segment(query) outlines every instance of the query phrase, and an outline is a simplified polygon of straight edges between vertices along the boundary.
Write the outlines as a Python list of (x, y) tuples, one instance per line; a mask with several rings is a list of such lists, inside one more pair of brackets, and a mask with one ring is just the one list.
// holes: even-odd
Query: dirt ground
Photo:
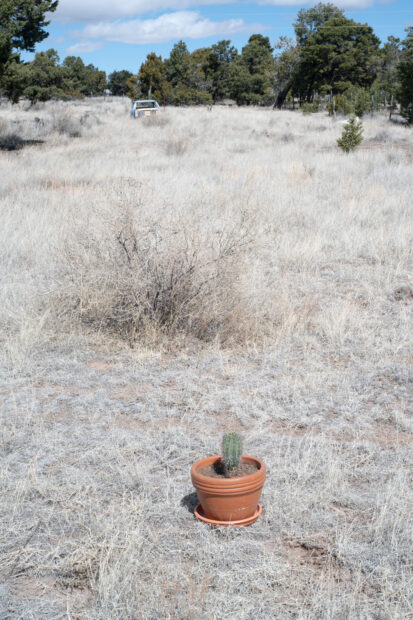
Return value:
[[(1, 256), (0, 501), (0, 619), (215, 619), (219, 620), (326, 619), (404, 620), (413, 615), (413, 356), (412, 203), (411, 134), (381, 118), (364, 119), (366, 142), (377, 145), (346, 157), (333, 146), (340, 129), (329, 117), (257, 110), (201, 110), (165, 111), (166, 126), (130, 125), (122, 101), (114, 102), (115, 111), (102, 101), (101, 123), (88, 126), (78, 139), (51, 130), (43, 145), (0, 155)], [(172, 252), (180, 225), (199, 223), (198, 238), (208, 239), (212, 228), (247, 204), (259, 226), (238, 271), (228, 271), (217, 298), (205, 297), (204, 303), (228, 329), (226, 285), (236, 297), (239, 320), (248, 327), (225, 345), (218, 330), (210, 342), (196, 340), (188, 316), (180, 315), (183, 333), (126, 336), (114, 328), (110, 291), (125, 282), (125, 263), (113, 263), (99, 246), (101, 271), (88, 247), (73, 245), (81, 227), (106, 235), (106, 210), (119, 208), (113, 193), (133, 202), (138, 190), (141, 217), (168, 217), (168, 246)], [(189, 475), (193, 461), (218, 452), (224, 431), (242, 432), (245, 452), (264, 459), (268, 474), (262, 497), (263, 513), (254, 525), (238, 529), (210, 528), (193, 517), (197, 500)], [(67, 245), (76, 249), (82, 279), (70, 280), (61, 268)], [(25, 124), (33, 113), (49, 119), (47, 105), (39, 112), (18, 111)], [(165, 146), (165, 140), (186, 144), (183, 153)], [(116, 158), (109, 156), (116, 140), (122, 145)], [(202, 308), (191, 306), (199, 323)], [(15, 111), (0, 110), (9, 121)], [(147, 158), (155, 148), (157, 163)]]

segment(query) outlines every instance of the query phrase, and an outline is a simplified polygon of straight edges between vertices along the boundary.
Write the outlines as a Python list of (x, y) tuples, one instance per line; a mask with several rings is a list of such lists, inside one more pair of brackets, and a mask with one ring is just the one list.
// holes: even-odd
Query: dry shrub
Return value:
[(62, 135), (66, 135), (71, 138), (80, 137), (82, 134), (82, 124), (81, 119), (75, 118), (70, 110), (66, 109), (62, 110), (61, 109), (53, 111), (52, 116), (52, 130), (57, 132)]
[(183, 155), (186, 151), (188, 146), (186, 139), (181, 138), (172, 137), (165, 142), (165, 153), (169, 156), (179, 156)]
[(0, 136), (8, 132), (9, 126), (8, 122), (5, 119), (1, 118), (0, 119)]
[(288, 133), (284, 133), (281, 135), (280, 140), (284, 143), (294, 142), (295, 138), (293, 134), (290, 132)]
[(123, 208), (116, 218), (108, 218), (100, 233), (80, 235), (64, 252), (63, 277), (64, 284), (59, 295), (58, 306), (64, 314), (100, 329), (105, 329), (131, 340), (143, 335), (165, 334), (169, 337), (181, 335), (193, 337), (203, 341), (218, 340), (222, 342), (239, 341), (245, 338), (248, 331), (249, 315), (237, 286), (244, 256), (251, 241), (251, 224), (242, 213), (236, 221), (227, 222), (213, 231), (196, 227), (193, 221), (165, 223), (154, 219), (140, 219), (138, 225), (131, 208)]
[(372, 139), (371, 137), (371, 141), (376, 142), (390, 142), (392, 138), (389, 132), (385, 130), (380, 130)]
[(79, 122), (81, 126), (86, 128), (88, 129), (94, 126), (95, 125), (100, 125), (102, 122), (99, 117), (95, 114), (90, 112), (86, 112), (80, 117)]
[(144, 126), (153, 127), (163, 127), (169, 124), (170, 122), (169, 118), (167, 117), (163, 114), (155, 113), (157, 114), (152, 114), (148, 117), (144, 117), (141, 119)]

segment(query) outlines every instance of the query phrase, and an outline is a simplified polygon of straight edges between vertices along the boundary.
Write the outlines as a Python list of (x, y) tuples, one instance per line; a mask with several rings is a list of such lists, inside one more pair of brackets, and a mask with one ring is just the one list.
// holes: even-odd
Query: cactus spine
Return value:
[(222, 445), (222, 460), (225, 476), (229, 476), (231, 472), (238, 467), (242, 454), (242, 437), (237, 433), (229, 433), (224, 435)]

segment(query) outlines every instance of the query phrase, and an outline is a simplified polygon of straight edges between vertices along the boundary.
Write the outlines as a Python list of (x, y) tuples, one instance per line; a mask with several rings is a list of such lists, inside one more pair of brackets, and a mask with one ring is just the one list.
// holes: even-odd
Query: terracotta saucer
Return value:
[(258, 504), (257, 508), (254, 514), (248, 518), (236, 521), (220, 521), (207, 518), (204, 513), (201, 504), (198, 504), (194, 511), (195, 516), (200, 520), (212, 526), (235, 527), (240, 527), (249, 525), (255, 522), (262, 512), (262, 505)]

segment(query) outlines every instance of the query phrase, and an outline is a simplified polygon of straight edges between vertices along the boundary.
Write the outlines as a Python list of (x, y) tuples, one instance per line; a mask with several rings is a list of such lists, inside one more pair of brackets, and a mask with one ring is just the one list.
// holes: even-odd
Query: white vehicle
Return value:
[(150, 116), (156, 113), (160, 108), (158, 104), (155, 100), (137, 100), (132, 103), (131, 117), (135, 118), (145, 116)]

